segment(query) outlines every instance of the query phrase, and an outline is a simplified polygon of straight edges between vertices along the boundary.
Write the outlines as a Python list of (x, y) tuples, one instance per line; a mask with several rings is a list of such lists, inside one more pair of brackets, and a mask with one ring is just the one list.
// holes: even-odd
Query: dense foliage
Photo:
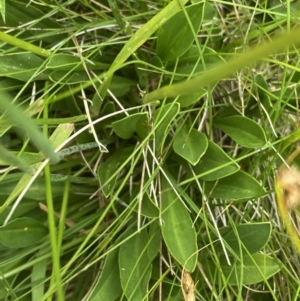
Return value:
[[(73, 0), (67, 1), (30, 1), (0, 0), (0, 37), (1, 43), (0, 66), (0, 162), (1, 166), (0, 187), (0, 273), (0, 300), (140, 301), (145, 300), (192, 301), (195, 295), (197, 300), (296, 300), (299, 295), (299, 257), (281, 223), (274, 194), (274, 181), (277, 169), (295, 148), (300, 135), (298, 128), (298, 99), (300, 28), (298, 22), (300, 7), (298, 1), (190, 1), (184, 0), (162, 1)], [(291, 212), (293, 227), (297, 228), (297, 210)]]

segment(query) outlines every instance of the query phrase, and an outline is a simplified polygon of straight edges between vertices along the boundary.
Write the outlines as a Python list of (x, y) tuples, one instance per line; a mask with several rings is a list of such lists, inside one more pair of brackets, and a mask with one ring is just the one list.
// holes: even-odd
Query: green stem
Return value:
[[(64, 301), (64, 295), (62, 285), (62, 281), (60, 271), (60, 248), (58, 247), (57, 236), (54, 211), (52, 189), (50, 166), (48, 163), (44, 168), (45, 174), (46, 201), (47, 202), (48, 214), (48, 221), (51, 247), (52, 251), (53, 269), (53, 273), (51, 279), (49, 292), (52, 288), (54, 284), (56, 288), (57, 301)], [(48, 118), (48, 107), (46, 104), (44, 107), (44, 118)], [(43, 130), (46, 137), (48, 134), (48, 125), (44, 123)], [(49, 296), (49, 300), (52, 298)]]
[(1, 40), (7, 43), (15, 46), (28, 51), (31, 53), (35, 53), (36, 54), (44, 57), (48, 57), (51, 55), (51, 51), (49, 51), (40, 47), (34, 45), (30, 43), (12, 36), (1, 31), (0, 32), (0, 40)]

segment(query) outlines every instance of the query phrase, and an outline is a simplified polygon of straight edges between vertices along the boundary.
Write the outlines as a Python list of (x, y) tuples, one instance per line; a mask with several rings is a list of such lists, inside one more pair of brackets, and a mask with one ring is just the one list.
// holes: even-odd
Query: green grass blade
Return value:
[[(150, 20), (143, 26), (138, 30), (135, 33), (125, 45), (115, 59), (110, 68), (106, 73), (106, 77), (101, 86), (99, 90), (100, 94), (102, 98), (105, 96), (113, 75), (115, 71), (122, 67), (122, 65), (142, 44), (146, 42), (149, 37), (163, 24), (174, 15), (181, 10), (183, 5), (189, 1), (185, 0), (182, 0), (180, 5), (178, 0), (173, 0)], [(94, 97), (93, 101), (93, 105), (91, 108), (91, 113), (97, 114), (101, 105), (101, 99), (98, 97)]]
[(35, 170), (32, 166), (31, 166), (24, 160), (8, 150), (3, 146), (0, 143), (0, 160), (4, 163), (8, 165), (12, 165), (17, 167), (21, 170), (31, 175), (34, 174)]
[[(49, 140), (52, 144), (55, 149), (69, 137), (73, 130), (73, 124), (62, 124), (56, 128)], [(25, 174), (19, 181), (15, 188), (6, 200), (0, 207), (0, 213), (2, 213), (22, 192), (32, 180), (33, 177), (29, 175)], [(37, 170), (42, 166), (43, 162), (42, 163), (38, 163), (32, 166)], [(4, 222), (5, 225), (8, 221), (12, 213), (10, 213), (7, 217), (5, 223)]]
[(267, 56), (280, 50), (287, 48), (292, 45), (296, 46), (300, 44), (300, 26), (292, 31), (284, 33), (279, 37), (270, 42), (257, 47), (245, 53), (238, 56), (227, 63), (223, 64), (187, 81), (168, 86), (165, 86), (150, 93), (144, 96), (143, 103), (149, 103), (167, 97), (175, 97), (179, 95), (186, 95), (194, 93), (200, 89), (216, 82), (222, 79), (230, 76), (239, 70), (245, 67), (253, 64)]
[(15, 46), (28, 51), (28, 52), (37, 54), (38, 55), (45, 57), (49, 57), (51, 54), (51, 52), (47, 50), (25, 41), (21, 39), (17, 38), (13, 36), (0, 31), (0, 40), (1, 40), (7, 43)]
[(12, 124), (15, 124), (23, 130), (27, 132), (26, 133), (30, 138), (30, 139), (35, 146), (49, 158), (51, 162), (56, 164), (61, 160), (58, 154), (54, 152), (54, 150), (48, 139), (44, 137), (42, 133), (38, 129), (32, 120), (31, 120), (23, 113), (21, 109), (11, 103), (12, 101), (7, 93), (2, 91), (0, 94), (1, 99), (0, 106), (0, 110), (6, 113), (8, 118)]

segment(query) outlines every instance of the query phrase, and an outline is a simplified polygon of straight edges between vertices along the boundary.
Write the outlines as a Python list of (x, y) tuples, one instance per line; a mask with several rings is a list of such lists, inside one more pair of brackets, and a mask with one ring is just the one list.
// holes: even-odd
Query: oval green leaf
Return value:
[(122, 291), (120, 280), (119, 268), (118, 263), (118, 254), (119, 250), (115, 249), (108, 254), (105, 261), (104, 265), (99, 278), (92, 292), (87, 301), (96, 301), (100, 300), (113, 301), (117, 299), (121, 295)]
[(244, 256), (242, 261), (238, 261), (232, 266), (228, 266), (225, 260), (221, 266), (223, 272), (228, 281), (232, 285), (249, 285), (257, 283), (266, 280), (280, 271), (280, 267), (278, 264), (278, 260), (264, 254), (256, 253), (257, 254), (248, 255)]
[(214, 121), (214, 125), (220, 129), (235, 141), (239, 144), (244, 147), (250, 148), (261, 147), (265, 145), (267, 141), (266, 142), (266, 137), (264, 132), (262, 128), (257, 123), (250, 119), (246, 117), (235, 115), (237, 116), (231, 116), (215, 120)]
[[(174, 118), (176, 117), (179, 111), (180, 107), (181, 106), (177, 103), (173, 103), (162, 106), (159, 110), (158, 109), (155, 113), (154, 124), (156, 127), (155, 132), (155, 145), (157, 150), (158, 150), (162, 147), (167, 135), (168, 135), (169, 126)], [(156, 125), (157, 123), (158, 125), (157, 127)]]
[(252, 177), (248, 174), (243, 171), (239, 171), (231, 175), (221, 179), (216, 182), (205, 182), (205, 190), (206, 194), (214, 198), (225, 200), (247, 200), (259, 197), (266, 193), (265, 189), (260, 185), (256, 179)]
[(45, 70), (42, 72), (38, 71), (43, 69), (44, 60), (36, 55), (31, 53), (22, 53), (18, 54), (7, 54), (3, 56), (0, 56), (0, 76), (11, 77), (19, 80), (25, 82), (36, 80), (44, 80), (48, 79), (49, 75), (49, 71)]
[[(146, 217), (153, 218), (158, 218), (159, 216), (159, 209), (151, 198), (148, 192), (146, 190), (141, 197), (142, 201), (141, 208), (135, 208), (134, 210), (142, 215)], [(135, 187), (137, 188), (133, 189), (132, 196), (129, 201), (132, 205), (135, 201), (136, 203), (137, 198), (140, 198), (140, 189), (139, 187)], [(0, 216), (1, 218), (1, 214)]]
[(177, 132), (174, 138), (173, 144), (173, 148), (176, 153), (183, 158), (193, 165), (197, 164), (207, 149), (208, 143), (206, 136), (195, 129), (190, 129), (183, 127)]
[[(192, 73), (194, 77), (195, 76), (201, 73), (205, 73), (206, 70), (224, 62), (223, 58), (216, 51), (211, 48), (207, 47), (203, 47), (200, 51), (197, 45), (192, 45), (188, 51), (182, 56), (177, 60), (170, 62), (167, 67), (170, 72), (176, 68), (176, 72), (175, 79), (178, 80), (186, 79), (188, 76), (189, 78)], [(196, 88), (194, 92), (188, 94), (184, 93), (179, 98), (192, 94), (193, 95), (200, 93), (204, 94), (205, 90), (202, 88), (196, 86)], [(201, 56), (201, 60), (199, 60), (199, 56)]]
[(136, 133), (139, 139), (143, 139), (147, 136), (148, 132), (148, 128), (149, 120), (147, 111), (142, 113), (136, 113), (117, 121), (112, 123), (112, 125), (113, 129), (118, 136), (123, 139), (129, 139)]
[(127, 93), (129, 92), (132, 87), (136, 87), (137, 83), (135, 80), (130, 78), (114, 75), (111, 81), (109, 88), (112, 93), (115, 97), (119, 97), (123, 96)]
[(10, 222), (4, 226), (0, 228), (0, 242), (4, 245), (10, 248), (21, 248), (29, 246), (38, 243), (42, 239), (48, 234), (48, 228), (44, 225), (36, 220), (30, 218), (24, 217), (22, 218), (18, 218)]
[(205, 174), (199, 178), (207, 181), (214, 181), (223, 178), (232, 174), (238, 171), (239, 167), (237, 163), (232, 160), (218, 145), (211, 141), (209, 141), (207, 150), (206, 151), (199, 164), (193, 167), (194, 171), (196, 175)]
[[(33, 200), (23, 199), (17, 207), (14, 212), (11, 218), (12, 220), (19, 217), (24, 216), (27, 212), (32, 210), (33, 209), (38, 207), (38, 202), (37, 202)], [(8, 206), (4, 212), (1, 212), (0, 215), (0, 224), (4, 224), (5, 221), (10, 211), (12, 206)], [(0, 189), (1, 191), (1, 186)]]
[[(119, 265), (121, 284), (124, 294), (127, 298), (127, 299), (132, 301), (149, 300), (146, 298), (148, 291), (148, 283), (150, 279), (152, 267), (148, 254), (148, 247), (149, 237), (147, 232), (148, 231), (144, 230), (139, 233), (135, 235), (120, 246), (119, 255)], [(132, 230), (126, 233), (127, 235), (132, 233)]]
[(149, 239), (148, 254), (150, 261), (153, 261), (156, 257), (159, 252), (160, 248), (161, 234), (158, 219), (150, 225), (149, 234)]
[[(271, 225), (268, 221), (263, 223), (259, 223), (243, 224), (235, 226), (235, 230), (232, 226), (219, 228), (219, 232), (221, 236), (226, 243), (236, 254), (240, 254), (240, 245), (243, 250), (243, 246), (251, 254), (258, 252), (265, 246), (269, 239), (271, 234)], [(217, 252), (223, 253), (224, 251), (222, 246), (220, 242), (216, 242), (214, 247)], [(214, 233), (210, 233), (210, 241), (215, 241), (219, 237)], [(205, 241), (209, 242), (207, 238), (205, 238)]]
[(156, 53), (161, 59), (167, 61), (175, 59), (179, 57), (185, 53), (191, 46), (194, 40), (194, 34), (190, 27), (192, 24), (193, 29), (196, 34), (199, 30), (200, 26), (202, 22), (202, 13), (203, 3), (198, 3), (200, 4), (190, 6), (185, 8), (186, 11), (181, 11), (168, 20), (164, 25), (160, 27), (158, 34), (157, 41), (157, 49)]
[(219, 260), (220, 264), (220, 267), (213, 262), (209, 260), (204, 260), (201, 263), (206, 276), (208, 276), (212, 282), (220, 273), (219, 269), (221, 268), (223, 276), (228, 284), (241, 286), (242, 285), (249, 285), (261, 282), (266, 280), (280, 271), (280, 267), (278, 264), (278, 260), (264, 254), (256, 253), (255, 254), (243, 256), (240, 260), (235, 260), (231, 259), (231, 265), (229, 266), (225, 257), (226, 256), (221, 256)]
[(100, 164), (97, 172), (102, 191), (106, 198), (107, 197), (111, 194), (114, 189), (118, 176), (118, 168), (127, 160), (134, 150), (134, 148), (133, 147), (129, 147), (124, 149), (121, 148), (112, 155), (105, 161)]
[(193, 271), (196, 265), (198, 255), (196, 239), (196, 232), (189, 214), (186, 209), (170, 186), (167, 180), (163, 177), (161, 182), (162, 184), (162, 193), (161, 197), (162, 201), (162, 217), (163, 223), (161, 227), (163, 239), (169, 251), (176, 260), (187, 270), (191, 272)]
[(59, 70), (59, 69), (54, 71), (50, 74), (50, 78), (54, 83), (63, 84), (67, 84), (71, 85), (72, 84), (76, 84), (90, 81), (90, 78), (86, 72), (87, 71), (81, 71), (77, 70), (73, 72), (71, 71), (63, 70)]
[[(77, 67), (81, 65), (83, 63), (82, 59), (77, 56), (68, 54), (59, 53), (52, 56), (51, 57), (47, 63), (46, 67), (49, 69), (60, 70), (73, 70)], [(88, 62), (84, 62), (89, 65), (87, 67), (89, 68), (93, 65)], [(81, 66), (81, 70), (84, 70), (83, 66), (82, 68)]]
[[(84, 71), (85, 69), (83, 65), (81, 64), (83, 63), (82, 59), (77, 56), (63, 53), (59, 53), (59, 54), (52, 55), (48, 62), (47, 63), (46, 67), (49, 69), (60, 70), (75, 70), (74, 68), (76, 68), (76, 70), (81, 70)], [(99, 70), (109, 68), (110, 64), (104, 64), (97, 62), (91, 62), (87, 60), (85, 60), (86, 68), (88, 68), (88, 70)]]

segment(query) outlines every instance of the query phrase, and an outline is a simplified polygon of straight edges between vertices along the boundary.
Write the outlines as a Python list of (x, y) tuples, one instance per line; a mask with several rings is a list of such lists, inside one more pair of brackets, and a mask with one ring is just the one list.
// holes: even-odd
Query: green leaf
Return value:
[(130, 91), (131, 87), (135, 87), (137, 84), (137, 82), (129, 78), (128, 78), (115, 75), (112, 78), (109, 88), (112, 93), (115, 97), (119, 97), (123, 96)]
[[(31, 276), (32, 292), (31, 290), (32, 300), (42, 300), (46, 287), (45, 289), (46, 283), (45, 285), (44, 279), (47, 277), (48, 261), (45, 257), (45, 259), (40, 261), (36, 261), (32, 268)], [(47, 246), (42, 246), (39, 250), (36, 255), (36, 258), (39, 258), (43, 256), (47, 250)]]
[[(9, 273), (14, 270), (19, 268), (29, 260), (25, 257), (28, 253), (28, 249), (23, 250), (17, 249), (7, 249), (5, 246), (4, 248), (1, 244), (0, 249), (1, 247), (2, 262), (1, 267), (1, 271), (2, 275)], [(8, 288), (12, 288), (15, 282), (15, 277), (12, 275), (13, 276), (3, 277), (2, 281), (0, 281), (0, 300), (7, 300), (7, 298), (12, 297), (13, 300), (14, 298), (11, 296), (16, 296), (15, 292)]]
[(4, 245), (10, 248), (21, 248), (29, 246), (38, 243), (42, 239), (48, 234), (48, 228), (41, 223), (31, 218), (24, 217), (22, 218), (18, 218), (10, 222), (4, 226), (0, 228), (0, 242)]
[[(202, 22), (202, 13), (203, 3), (198, 3), (200, 4), (190, 6), (185, 8), (185, 12), (181, 11), (168, 20), (164, 25), (160, 27), (157, 38), (157, 46), (156, 53), (161, 59), (166, 61), (178, 58), (186, 52), (191, 46), (193, 42), (195, 37), (194, 33), (197, 34), (199, 30), (200, 26)], [(193, 26), (194, 34), (191, 28), (191, 24)]]
[(153, 218), (159, 216), (159, 210), (152, 200), (150, 198), (148, 194), (146, 192), (143, 196), (141, 212), (141, 214), (147, 217)]
[(266, 193), (265, 189), (260, 185), (256, 179), (252, 177), (248, 174), (242, 171), (239, 171), (231, 175), (221, 179), (216, 182), (205, 182), (205, 193), (213, 198), (231, 201), (234, 200), (247, 200), (259, 197)]
[[(159, 217), (159, 209), (150, 197), (148, 192), (146, 191), (145, 191), (142, 196), (142, 200), (141, 208), (140, 212), (143, 216), (152, 218), (157, 217)], [(133, 190), (132, 195), (132, 196), (130, 199), (130, 203), (136, 201), (140, 192), (140, 188), (138, 187), (137, 187)], [(140, 208), (136, 208), (135, 209), (138, 213), (139, 209)]]
[(262, 74), (257, 74), (254, 79), (255, 81), (255, 85), (258, 90), (259, 95), (263, 97), (265, 95), (266, 91), (270, 90), (269, 89), (268, 83), (267, 82), (263, 76)]
[(56, 70), (52, 72), (51, 71), (50, 78), (54, 83), (65, 84), (69, 84), (69, 85), (82, 83), (90, 81), (90, 78), (86, 72), (87, 71), (80, 71), (78, 70), (73, 72), (69, 71), (61, 70)]
[[(15, 89), (21, 89), (23, 87), (23, 83), (18, 80), (11, 78), (2, 78), (0, 81), (0, 91), (15, 91)], [(5, 125), (5, 121), (4, 117), (1, 121), (1, 126), (3, 122)]]
[[(38, 177), (30, 187), (25, 195), (26, 198), (33, 200), (40, 201), (44, 201), (45, 199), (45, 183), (44, 179)], [(64, 178), (60, 181), (53, 181), (52, 179), (52, 193), (54, 198), (57, 197), (61, 196), (63, 194), (65, 185), (66, 177), (62, 177)], [(0, 183), (0, 196), (6, 196), (10, 195), (14, 188), (17, 186), (17, 182), (13, 181), (15, 182), (7, 183)], [(88, 186), (82, 187), (78, 185), (72, 185), (71, 194), (82, 193), (84, 192), (88, 193), (89, 191)], [(51, 176), (54, 178), (55, 174)], [(72, 178), (68, 180), (72, 181)], [(91, 183), (91, 181), (88, 182)]]
[[(32, 200), (22, 200), (22, 202), (18, 205), (13, 214), (11, 218), (12, 219), (14, 219), (18, 217), (24, 216), (25, 213), (32, 210), (33, 209), (38, 207), (38, 203), (36, 201)], [(11, 209), (11, 206), (9, 206), (5, 211), (0, 213), (0, 224), (2, 224), (4, 223), (6, 218)], [(16, 186), (14, 185), (8, 194), (11, 193), (12, 189)], [(0, 186), (0, 192), (2, 188)]]
[(124, 149), (120, 149), (114, 153), (105, 161), (100, 164), (98, 168), (98, 173), (100, 184), (102, 189), (102, 193), (107, 197), (111, 194), (114, 189), (118, 176), (119, 172), (117, 172), (119, 167), (127, 160), (132, 153), (134, 149), (133, 147), (129, 147)]
[(236, 261), (233, 266), (229, 266), (224, 259), (221, 264), (221, 268), (224, 274), (228, 281), (232, 285), (249, 285), (257, 283), (266, 280), (280, 271), (280, 267), (278, 264), (278, 260), (264, 254), (257, 254), (247, 255), (243, 257), (242, 261)]
[[(271, 224), (268, 222), (264, 222), (262, 223), (255, 223), (238, 225), (233, 227), (223, 227), (218, 229), (220, 234), (223, 239), (230, 247), (236, 254), (240, 254), (240, 245), (243, 251), (242, 243), (247, 250), (250, 254), (258, 252), (265, 246), (269, 239), (271, 234)], [(224, 251), (220, 242), (216, 242), (214, 247), (217, 252), (223, 253)], [(211, 241), (213, 241), (219, 237), (215, 234), (211, 232)], [(208, 241), (205, 237), (205, 241), (209, 242)]]
[(257, 123), (250, 119), (246, 117), (235, 115), (237, 116), (232, 116), (214, 120), (214, 125), (220, 129), (230, 137), (236, 142), (242, 146), (249, 148), (260, 147), (264, 146), (267, 143), (265, 134), (263, 130)]
[(221, 149), (218, 145), (211, 141), (208, 142), (208, 147), (204, 155), (201, 159), (200, 163), (194, 166), (193, 169), (196, 175), (207, 173), (199, 178), (205, 181), (214, 181), (223, 178), (236, 172), (239, 170), (239, 166)]
[[(61, 53), (53, 55), (52, 55), (46, 65), (48, 69), (60, 70), (64, 70), (68, 71), (73, 70), (79, 70), (84, 71), (85, 69), (82, 63), (83, 63), (81, 59), (78, 56)], [(93, 62), (93, 63), (87, 60), (84, 62), (88, 70), (101, 70), (109, 67), (111, 65), (109, 64), (104, 64), (97, 62)]]
[(183, 301), (182, 293), (183, 292), (179, 289), (175, 295), (170, 295), (164, 300), (167, 301)]
[[(55, 54), (50, 57), (46, 65), (46, 67), (49, 69), (60, 70), (71, 70), (75, 67), (76, 67), (83, 64), (82, 63), (81, 59), (77, 56), (68, 54), (61, 53), (57, 53), (59, 54)], [(87, 63), (89, 68), (93, 65), (88, 62), (85, 63)]]
[[(135, 301), (148, 300), (146, 297), (148, 293), (148, 283), (150, 279), (152, 266), (148, 254), (148, 248), (149, 238), (148, 234), (146, 230), (142, 230), (141, 232), (135, 235), (120, 246), (119, 255), (119, 264), (121, 284), (123, 289), (124, 293), (128, 300)], [(130, 234), (130, 231), (125, 234)]]
[[(55, 18), (45, 18), (43, 14), (46, 10), (41, 10), (39, 6), (34, 5), (28, 5), (24, 6), (22, 2), (12, 1), (6, 1), (6, 14), (7, 18), (6, 23), (2, 20), (0, 22), (0, 26), (16, 26), (20, 25), (20, 21), (21, 19), (23, 24), (28, 23), (33, 20), (38, 20), (35, 24), (40, 28), (39, 32), (45, 33), (48, 28), (48, 29), (60, 28), (59, 24), (55, 20)], [(26, 36), (32, 36), (35, 29), (31, 29), (31, 25), (27, 27), (29, 28), (25, 31), (24, 29), (24, 34), (28, 33)], [(43, 36), (43, 40), (48, 37)], [(44, 32), (42, 29), (46, 29)], [(41, 20), (37, 19), (40, 18)]]
[[(50, 78), (53, 82), (61, 84), (74, 84), (91, 81), (91, 78), (85, 70), (80, 70), (83, 68), (76, 67), (75, 71), (65, 70), (61, 70), (59, 69), (54, 71), (50, 73)], [(130, 89), (132, 86), (136, 85), (136, 82), (132, 81), (132, 80), (117, 76), (114, 76), (112, 81), (110, 87), (109, 87), (113, 95), (116, 97), (124, 96)]]
[(148, 254), (150, 261), (153, 261), (156, 257), (160, 249), (161, 234), (158, 220), (157, 218), (156, 222), (151, 223), (149, 231), (149, 239)]
[(95, 286), (92, 292), (87, 301), (97, 301), (101, 300), (112, 301), (116, 300), (122, 293), (122, 287), (121, 287), (119, 270), (118, 261), (118, 257), (119, 249), (114, 250), (109, 252), (106, 258), (103, 268)]
[(176, 153), (183, 158), (193, 165), (196, 165), (207, 149), (208, 143), (206, 136), (195, 129), (189, 129), (183, 126), (176, 134), (174, 138), (173, 144), (173, 148)]
[(163, 176), (161, 181), (162, 189), (161, 199), (162, 203), (162, 213), (161, 215), (163, 223), (161, 227), (162, 235), (165, 243), (169, 251), (182, 267), (191, 272), (193, 271), (196, 265), (198, 255), (196, 237), (196, 231), (190, 216), (185, 207), (178, 198), (173, 189), (165, 178)]
[[(172, 103), (163, 106), (157, 111), (155, 112), (154, 125), (156, 126), (155, 133), (155, 145), (157, 150), (164, 146), (163, 145), (169, 131), (169, 127), (172, 121), (177, 115), (179, 112), (180, 107), (178, 103)], [(158, 127), (155, 125), (159, 123)]]
[(138, 137), (142, 140), (143, 139), (147, 136), (148, 132), (149, 119), (147, 111), (142, 113), (136, 113), (117, 121), (112, 123), (113, 130), (114, 130), (117, 135), (123, 139), (129, 139), (136, 133)]
[[(274, 107), (270, 98), (270, 95), (274, 95), (273, 92), (269, 92), (269, 87), (267, 82), (262, 74), (257, 74), (254, 79), (255, 80), (252, 84), (250, 95), (251, 95), (245, 107), (244, 114), (249, 118), (255, 117), (256, 118), (265, 118), (268, 113), (271, 115), (273, 114)], [(284, 101), (282, 95), (280, 95), (280, 100)]]
[[(199, 49), (196, 45), (192, 45), (190, 49), (182, 56), (176, 61), (170, 62), (167, 67), (171, 72), (176, 66), (176, 74), (180, 74), (181, 76), (175, 74), (175, 79), (178, 80), (188, 77), (192, 74), (194, 76), (200, 73), (205, 72), (208, 68), (212, 68), (219, 64), (224, 63), (224, 61), (220, 55), (214, 50), (208, 47), (199, 50)], [(194, 92), (189, 94), (183, 93), (179, 98), (189, 95), (194, 95), (198, 93), (204, 93), (205, 89), (197, 87)], [(201, 60), (198, 58), (201, 56)]]
[(278, 264), (278, 260), (264, 254), (256, 253), (257, 254), (247, 255), (242, 257), (240, 261), (236, 260), (233, 262), (231, 261), (232, 266), (229, 266), (224, 256), (220, 256), (220, 268), (216, 264), (209, 260), (203, 260), (201, 264), (206, 276), (210, 278), (209, 280), (212, 281), (217, 277), (220, 272), (219, 269), (221, 268), (223, 274), (226, 279), (226, 284), (237, 285), (248, 285), (258, 283), (266, 280), (280, 271), (280, 267)]
[(36, 55), (31, 53), (19, 53), (17, 54), (7, 54), (0, 56), (0, 76), (2, 76), (14, 78), (24, 82), (28, 82), (28, 80), (34, 81), (41, 80), (45, 80), (49, 78), (49, 71), (45, 70), (42, 72), (38, 71), (43, 69), (44, 60)]

